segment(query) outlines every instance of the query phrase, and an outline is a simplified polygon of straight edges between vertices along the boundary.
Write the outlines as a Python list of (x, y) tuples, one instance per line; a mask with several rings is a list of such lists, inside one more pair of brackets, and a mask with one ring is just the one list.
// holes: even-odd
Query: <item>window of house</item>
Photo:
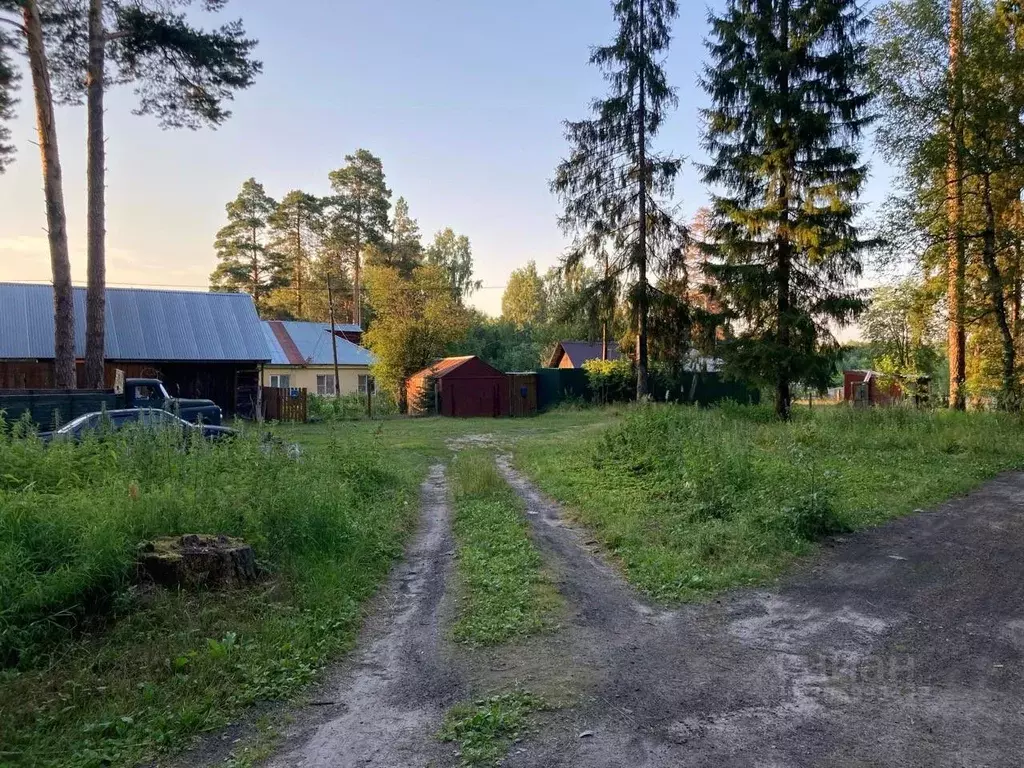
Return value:
[(290, 375), (284, 374), (272, 374), (270, 377), (270, 384), (271, 388), (283, 388), (285, 389), (290, 388)]
[(317, 395), (334, 395), (336, 392), (336, 381), (333, 374), (325, 374), (323, 375), (317, 375), (316, 377)]
[(358, 375), (358, 389), (360, 394), (366, 394), (368, 387), (371, 394), (375, 394), (375, 382), (372, 376), (366, 375)]

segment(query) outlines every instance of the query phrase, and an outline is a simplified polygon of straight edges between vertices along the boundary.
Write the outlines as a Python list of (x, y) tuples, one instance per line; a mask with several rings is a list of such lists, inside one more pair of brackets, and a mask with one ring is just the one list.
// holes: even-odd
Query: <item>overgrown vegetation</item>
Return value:
[[(294, 458), (285, 447), (246, 437), (226, 446), (196, 442), (183, 448), (175, 436), (138, 432), (78, 445), (16, 438), (7, 430), (0, 437), (0, 691), (0, 762), (65, 766), (132, 765), (155, 754), (184, 747), (192, 735), (222, 726), (246, 704), (289, 696), (310, 680), (326, 659), (351, 645), (359, 619), (359, 605), (373, 590), (397, 553), (415, 507), (416, 472), (391, 463), (369, 438), (355, 434)], [(251, 543), (269, 576), (254, 589), (230, 593), (179, 593), (135, 584), (133, 563), (138, 542), (157, 536), (196, 532), (235, 535)]]
[(454, 508), (454, 531), (458, 546), (459, 607), (453, 634), (458, 641), (491, 646), (514, 637), (538, 632), (550, 624), (558, 595), (541, 569), (541, 558), (529, 538), (523, 504), (496, 470), (493, 456), (483, 451), (467, 451), (456, 455), (452, 465)]
[[(333, 396), (310, 396), (308, 403), (309, 418), (312, 422), (351, 421), (367, 418), (367, 398), (365, 394), (351, 393), (337, 398)], [(398, 415), (398, 406), (390, 393), (382, 391), (374, 394), (371, 399), (372, 416), (375, 418)]]
[(530, 714), (547, 709), (546, 702), (527, 691), (514, 691), (480, 700), (471, 705), (458, 705), (447, 712), (439, 737), (443, 741), (458, 743), (461, 766), (490, 766), (498, 764), (507, 752), (510, 745), (528, 726)]
[(628, 578), (646, 593), (660, 599), (695, 600), (726, 587), (761, 582), (777, 574), (822, 535), (864, 527), (949, 498), (1004, 470), (1024, 466), (1024, 426), (1017, 417), (992, 413), (929, 412), (895, 408), (866, 410), (828, 408), (795, 410), (792, 424), (775, 420), (768, 408), (727, 405), (710, 411), (687, 406), (634, 407), (622, 421), (600, 434), (583, 435), (574, 445), (548, 438), (526, 439), (516, 445), (517, 462), (548, 492), (570, 505), (574, 512), (620, 560)]

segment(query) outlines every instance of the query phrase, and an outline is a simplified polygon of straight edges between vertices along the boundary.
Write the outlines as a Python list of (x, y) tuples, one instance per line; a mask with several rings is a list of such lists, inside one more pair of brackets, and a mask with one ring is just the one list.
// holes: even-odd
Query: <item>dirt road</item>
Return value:
[[(737, 591), (708, 606), (690, 606), (672, 614), (651, 614), (628, 621), (629, 610), (622, 610), (622, 585), (577, 583), (589, 558), (578, 533), (559, 524), (561, 514), (505, 465), (506, 475), (528, 503), (538, 542), (566, 578), (565, 588), (578, 606), (571, 631), (581, 638), (599, 638), (589, 650), (603, 672), (578, 708), (564, 713), (507, 762), (510, 766), (617, 766), (1007, 766), (1024, 764), (1024, 474), (999, 478), (968, 497), (838, 542), (790, 575), (776, 590)], [(621, 606), (608, 633), (607, 606)]]
[[(1008, 475), (942, 507), (835, 541), (772, 589), (735, 591), (710, 604), (669, 611), (644, 603), (594, 549), (586, 535), (565, 522), (560, 509), (544, 498), (503, 459), (498, 462), (505, 476), (526, 502), (535, 539), (569, 608), (562, 629), (536, 647), (556, 649), (558, 670), (574, 687), (572, 704), (549, 715), (536, 732), (514, 747), (505, 764), (521, 768), (588, 767), (748, 766), (762, 768), (829, 766), (1024, 766), (1024, 474)], [(458, 757), (433, 737), (445, 709), (488, 685), (482, 668), (446, 641), (446, 592), (452, 553), (443, 469), (436, 467), (424, 487), (422, 529), (379, 603), (359, 651), (318, 694), (336, 703), (302, 710), (273, 766), (387, 766), (391, 768), (455, 765)]]

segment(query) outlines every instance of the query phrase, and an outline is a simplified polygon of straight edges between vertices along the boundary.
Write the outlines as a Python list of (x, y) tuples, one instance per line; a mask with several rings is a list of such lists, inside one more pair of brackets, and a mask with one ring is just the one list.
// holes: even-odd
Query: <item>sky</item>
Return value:
[[(566, 149), (561, 121), (585, 117), (589, 102), (605, 93), (604, 82), (587, 62), (590, 46), (608, 41), (614, 30), (609, 0), (380, 0), (306, 0), (300, 12), (285, 12), (288, 5), (268, 0), (232, 0), (224, 17), (243, 17), (249, 35), (258, 39), (264, 73), (232, 103), (233, 117), (218, 129), (162, 131), (152, 118), (132, 115), (135, 98), (130, 88), (114, 88), (107, 97), (107, 279), (112, 284), (204, 289), (215, 262), (213, 236), (225, 222), (224, 207), (251, 175), (278, 199), (292, 188), (326, 195), (328, 172), (344, 165), (344, 156), (364, 147), (380, 157), (394, 198), (405, 196), (427, 242), (438, 229), (450, 227), (471, 239), (476, 277), (485, 284), (471, 302), (485, 312), (498, 315), (508, 273), (534, 259), (542, 270), (557, 263), (568, 242), (557, 226), (559, 207), (547, 184)], [(50, 280), (40, 168), (30, 93), (23, 92), (13, 129), (18, 159), (0, 179), (0, 280)], [(701, 161), (699, 109), (708, 103), (696, 80), (704, 58), (707, 6), (699, 0), (682, 0), (666, 67), (681, 102), (663, 129), (656, 148), (689, 159), (675, 195), (687, 216), (707, 201), (694, 162)], [(85, 112), (80, 106), (57, 112), (74, 279), (85, 277)], [(890, 173), (867, 146), (867, 158), (875, 169), (863, 199), (870, 205), (884, 198)]]

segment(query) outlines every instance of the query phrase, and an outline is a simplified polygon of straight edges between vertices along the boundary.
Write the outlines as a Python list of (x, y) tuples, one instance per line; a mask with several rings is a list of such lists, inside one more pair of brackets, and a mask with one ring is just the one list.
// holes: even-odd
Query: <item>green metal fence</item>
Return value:
[[(719, 373), (689, 372), (680, 372), (673, 375), (660, 371), (652, 371), (650, 382), (651, 398), (663, 402), (690, 403), (706, 406), (726, 400), (734, 401), (742, 404), (756, 404), (760, 402), (760, 390), (742, 381), (726, 379)], [(615, 391), (595, 392), (590, 385), (586, 370), (578, 369), (537, 368), (538, 402), (539, 410), (543, 411), (567, 402), (595, 403), (603, 399), (609, 402), (623, 402), (633, 398), (633, 385), (619, 387)]]

